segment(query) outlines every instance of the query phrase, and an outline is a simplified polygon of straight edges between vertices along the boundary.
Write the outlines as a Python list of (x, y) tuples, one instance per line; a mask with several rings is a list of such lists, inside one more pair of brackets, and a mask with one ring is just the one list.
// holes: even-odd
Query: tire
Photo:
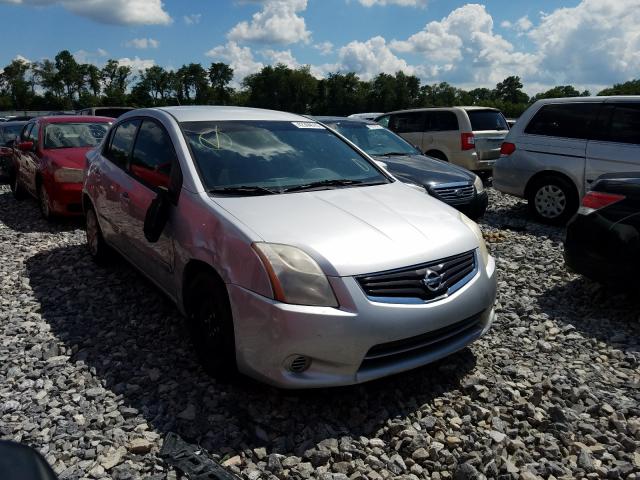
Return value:
[(13, 171), (10, 177), (10, 187), (13, 195), (16, 200), (22, 200), (26, 197), (26, 193), (24, 189), (19, 182), (17, 171)]
[(54, 215), (51, 209), (50, 203), (50, 199), (44, 183), (40, 180), (38, 187), (38, 202), (40, 211), (42, 216), (44, 220), (50, 221), (53, 219)]
[(447, 162), (448, 162), (448, 159), (445, 154), (439, 151), (429, 151), (425, 153), (425, 155), (442, 161)]
[(100, 265), (104, 265), (112, 256), (112, 251), (105, 241), (98, 221), (96, 212), (92, 206), (89, 206), (87, 210), (86, 219), (86, 234), (88, 250), (94, 262)]
[(574, 186), (570, 181), (558, 176), (546, 176), (536, 180), (530, 189), (527, 197), (529, 210), (536, 219), (542, 223), (553, 225), (565, 225), (568, 221), (577, 211), (579, 204), (579, 198)]
[(237, 372), (237, 368), (235, 356), (235, 344), (233, 322), (227, 291), (222, 281), (208, 273), (199, 273), (189, 285), (189, 294), (187, 305), (188, 320), (196, 353), (202, 366), (208, 374), (222, 381), (228, 381), (234, 378)]

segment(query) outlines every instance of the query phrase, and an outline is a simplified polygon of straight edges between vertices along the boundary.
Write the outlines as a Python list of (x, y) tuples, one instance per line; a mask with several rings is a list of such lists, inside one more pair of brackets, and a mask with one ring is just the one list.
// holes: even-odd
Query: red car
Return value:
[(68, 116), (37, 117), (25, 125), (14, 145), (12, 155), (12, 171), (10, 175), (11, 188), (15, 197), (20, 200), (28, 193), (39, 200), (40, 209), (44, 218), (48, 219), (55, 215), (71, 216), (82, 214), (81, 199), (84, 167), (86, 162), (85, 155), (89, 150), (99, 145), (114, 119), (106, 117)]

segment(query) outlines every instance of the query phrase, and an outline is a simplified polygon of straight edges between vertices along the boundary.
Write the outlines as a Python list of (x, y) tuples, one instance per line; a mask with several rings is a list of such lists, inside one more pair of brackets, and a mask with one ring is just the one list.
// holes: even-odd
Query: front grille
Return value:
[(362, 276), (356, 278), (368, 297), (376, 299), (413, 298), (426, 301), (435, 299), (451, 293), (458, 289), (468, 281), (468, 277), (476, 268), (475, 251), (465, 253), (420, 265)]
[(431, 190), (437, 198), (447, 203), (455, 204), (467, 202), (473, 199), (475, 189), (472, 184), (462, 184), (460, 185), (449, 185), (432, 187)]
[(481, 322), (483, 312), (479, 312), (471, 317), (440, 329), (416, 336), (373, 346), (367, 353), (361, 365), (360, 370), (378, 367), (427, 353), (442, 347), (464, 337), (481, 333), (483, 326)]

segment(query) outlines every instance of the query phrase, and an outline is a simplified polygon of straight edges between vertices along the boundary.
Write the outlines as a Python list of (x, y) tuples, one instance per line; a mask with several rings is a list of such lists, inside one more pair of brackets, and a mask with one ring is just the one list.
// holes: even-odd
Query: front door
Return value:
[(156, 120), (146, 119), (142, 122), (137, 136), (128, 171), (131, 179), (130, 186), (125, 192), (128, 206), (127, 219), (123, 226), (122, 233), (128, 244), (127, 256), (167, 291), (172, 291), (174, 260), (174, 252), (171, 231), (172, 226), (170, 219), (158, 242), (151, 243), (144, 237), (144, 225), (146, 214), (159, 189), (168, 189), (172, 168), (179, 168), (173, 143), (165, 129)]

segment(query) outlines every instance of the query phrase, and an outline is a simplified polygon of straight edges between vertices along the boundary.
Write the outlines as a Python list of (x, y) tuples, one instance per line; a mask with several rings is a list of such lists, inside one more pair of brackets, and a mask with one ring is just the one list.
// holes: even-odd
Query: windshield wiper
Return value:
[(276, 191), (265, 187), (259, 186), (234, 186), (232, 187), (223, 187), (215, 188), (208, 190), (208, 193), (231, 195), (263, 195), (276, 194), (283, 193), (280, 191)]
[[(308, 190), (317, 188), (338, 186), (344, 186), (361, 185), (365, 183), (360, 180), (338, 179), (333, 179), (331, 180), (326, 180), (318, 181), (286, 188), (282, 191), (288, 192)], [(368, 185), (374, 185), (369, 183)]]
[(378, 155), (387, 157), (388, 156), (404, 156), (411, 155), (410, 153), (404, 152), (385, 152), (387, 153), (380, 154)]

